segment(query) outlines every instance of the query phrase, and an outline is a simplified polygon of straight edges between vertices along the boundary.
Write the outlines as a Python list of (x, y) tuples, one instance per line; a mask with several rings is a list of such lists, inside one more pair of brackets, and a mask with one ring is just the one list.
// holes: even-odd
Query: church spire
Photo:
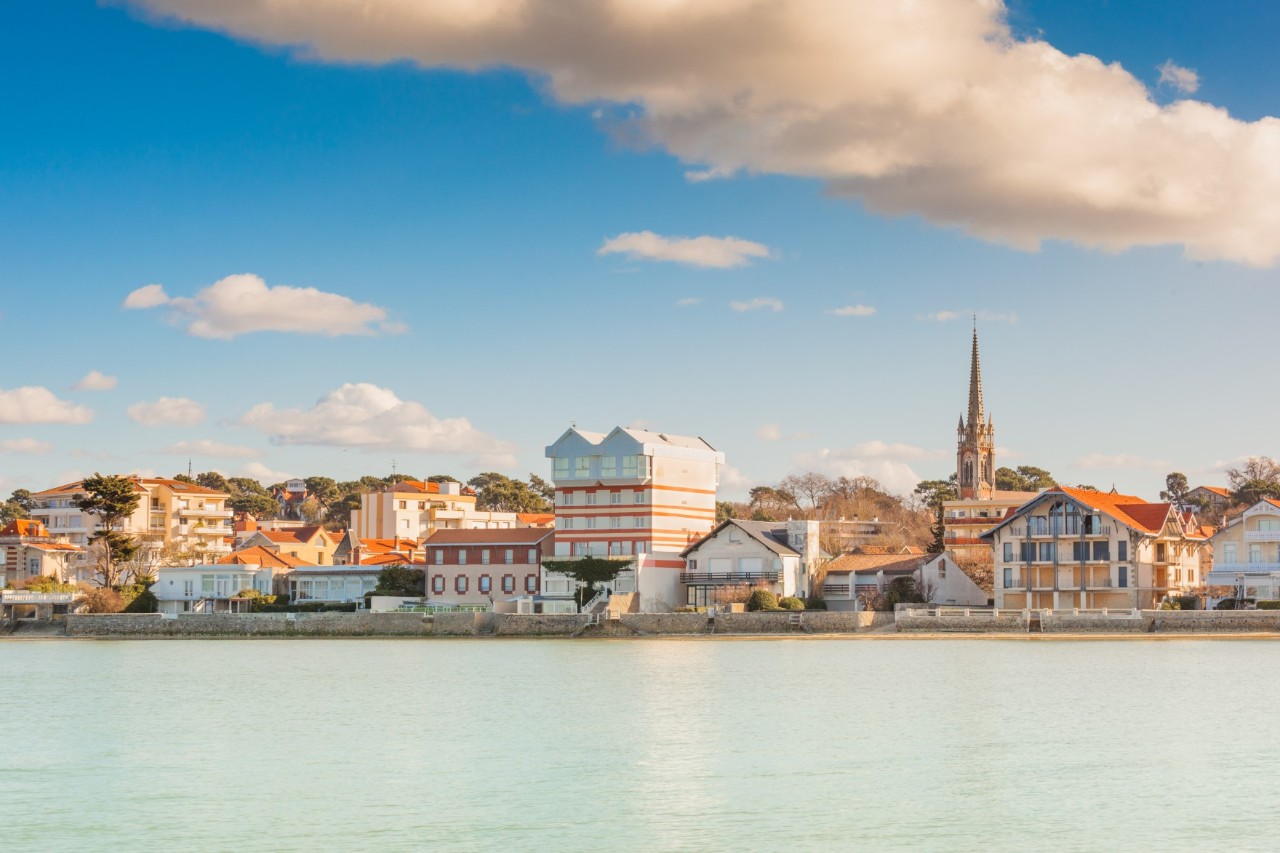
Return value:
[(986, 421), (984, 410), (981, 379), (978, 338), (976, 327), (976, 316), (975, 314), (973, 330), (970, 379), (968, 418), (969, 429), (974, 429), (983, 425)]

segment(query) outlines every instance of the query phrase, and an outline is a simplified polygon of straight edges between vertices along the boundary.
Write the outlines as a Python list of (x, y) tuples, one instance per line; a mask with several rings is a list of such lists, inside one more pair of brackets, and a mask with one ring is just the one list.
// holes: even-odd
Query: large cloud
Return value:
[(326, 395), (309, 409), (277, 409), (270, 403), (262, 403), (252, 409), (242, 418), (241, 423), (267, 433), (273, 443), (281, 445), (305, 445), (415, 451), (434, 454), (453, 454), (466, 456), (484, 465), (511, 467), (515, 465), (515, 447), (474, 428), (466, 418), (438, 418), (419, 403), (401, 400), (392, 390), (367, 383), (344, 385)]
[(48, 389), (40, 386), (25, 386), (7, 390), (0, 388), (0, 424), (83, 424), (92, 421), (93, 413), (90, 409), (60, 399)]
[(909, 445), (872, 440), (860, 443), (851, 447), (836, 449), (824, 448), (814, 452), (800, 454), (792, 459), (795, 470), (814, 470), (831, 475), (848, 477), (869, 476), (875, 478), (891, 492), (901, 495), (910, 495), (916, 486), (922, 479), (907, 461), (925, 461), (945, 458), (949, 454), (945, 451), (926, 449)]
[(545, 77), (554, 96), (569, 104), (619, 103), (646, 136), (692, 165), (699, 179), (754, 171), (820, 178), (832, 192), (861, 199), (874, 212), (912, 214), (992, 240), (1027, 248), (1053, 238), (1114, 250), (1140, 245), (1182, 244), (1190, 255), (1270, 266), (1280, 255), (1280, 120), (1239, 121), (1213, 105), (1187, 100), (1160, 106), (1144, 84), (1123, 68), (1087, 55), (1068, 56), (1042, 40), (1013, 38), (1000, 0), (463, 0), (124, 0), (162, 14), (269, 43), (293, 45), (304, 55), (339, 61), (415, 61), (425, 66), (473, 69), (512, 65)]
[(155, 401), (135, 403), (127, 408), (126, 413), (131, 420), (142, 425), (151, 427), (168, 426), (193, 426), (202, 422), (206, 416), (206, 411), (203, 405), (188, 398), (161, 397)]
[(123, 308), (138, 310), (166, 307), (172, 311), (174, 320), (193, 336), (214, 339), (231, 339), (242, 334), (265, 331), (304, 333), (331, 336), (403, 332), (404, 326), (387, 322), (387, 310), (372, 304), (356, 302), (348, 297), (315, 289), (282, 285), (269, 286), (258, 275), (238, 274), (226, 277), (198, 291), (194, 297), (170, 297), (159, 283), (147, 285), (130, 292), (123, 303)]

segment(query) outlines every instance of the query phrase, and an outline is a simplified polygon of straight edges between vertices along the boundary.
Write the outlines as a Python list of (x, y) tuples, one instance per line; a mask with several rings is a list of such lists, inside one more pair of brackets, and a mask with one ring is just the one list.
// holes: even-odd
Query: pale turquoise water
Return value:
[(0, 642), (0, 844), (4, 849), (257, 850), (712, 850), (933, 849), (937, 850), (1274, 849), (1280, 844), (1280, 746), (1275, 732), (1280, 689), (1272, 675), (1280, 644), (1264, 641), (1085, 642), (792, 640), (458, 641), (294, 641)]

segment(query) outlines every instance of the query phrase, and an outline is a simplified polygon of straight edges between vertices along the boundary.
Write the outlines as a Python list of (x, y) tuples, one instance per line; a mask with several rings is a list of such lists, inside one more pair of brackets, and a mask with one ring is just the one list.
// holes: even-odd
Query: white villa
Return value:
[(1226, 523), (1211, 539), (1214, 557), (1211, 571), (1206, 575), (1205, 584), (1211, 587), (1231, 587), (1231, 593), (1211, 596), (1210, 606), (1226, 598), (1249, 598), (1257, 600), (1280, 600), (1280, 500), (1262, 499)]
[(239, 593), (244, 590), (253, 589), (265, 595), (272, 593), (272, 573), (270, 569), (261, 569), (255, 566), (219, 564), (184, 567), (163, 567), (157, 571), (157, 580), (149, 589), (158, 599), (158, 612), (170, 616), (176, 616), (180, 613), (202, 613), (235, 612), (248, 609)]

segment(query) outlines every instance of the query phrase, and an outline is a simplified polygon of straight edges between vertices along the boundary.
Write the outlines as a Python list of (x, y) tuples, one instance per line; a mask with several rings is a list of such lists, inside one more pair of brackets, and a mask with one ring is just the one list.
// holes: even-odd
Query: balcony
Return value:
[(842, 596), (846, 597), (851, 595), (851, 584), (825, 584), (823, 587), (823, 592), (825, 596), (841, 597)]
[(1256, 575), (1263, 575), (1280, 572), (1280, 563), (1221, 563), (1215, 562), (1211, 570), (1212, 575), (1239, 574), (1247, 576)]
[(233, 514), (231, 510), (218, 508), (207, 507), (203, 508), (185, 507), (179, 506), (174, 513), (180, 517), (193, 517), (214, 518), (231, 519)]
[(680, 576), (680, 582), (689, 585), (701, 586), (706, 585), (752, 585), (772, 583), (779, 583), (782, 579), (782, 571), (721, 573), (697, 572), (682, 572)]
[(1011, 535), (1016, 538), (1041, 538), (1078, 539), (1083, 538), (1087, 539), (1109, 537), (1112, 532), (1112, 528), (1104, 526), (1082, 532), (1078, 526), (1072, 525), (1050, 525), (1044, 527), (1034, 526), (1029, 531), (1027, 526), (1011, 527)]
[(1273, 542), (1280, 541), (1280, 530), (1257, 530), (1253, 531), (1244, 531), (1244, 537), (1245, 541), (1254, 542)]

